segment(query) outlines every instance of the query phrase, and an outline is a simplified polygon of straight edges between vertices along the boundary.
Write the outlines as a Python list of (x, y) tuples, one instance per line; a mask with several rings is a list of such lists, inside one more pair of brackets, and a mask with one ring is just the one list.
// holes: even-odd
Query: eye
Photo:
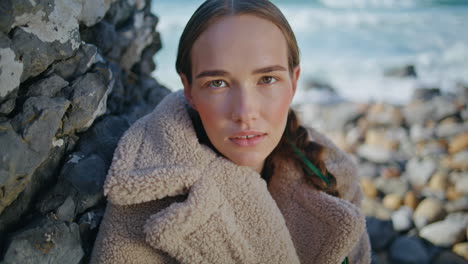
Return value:
[(276, 82), (277, 80), (278, 79), (272, 76), (265, 76), (261, 78), (261, 83), (267, 84), (271, 84)]
[(224, 81), (220, 80), (212, 80), (214, 81), (210, 81), (209, 84), (210, 87), (219, 88), (221, 88), (226, 86), (226, 83)]

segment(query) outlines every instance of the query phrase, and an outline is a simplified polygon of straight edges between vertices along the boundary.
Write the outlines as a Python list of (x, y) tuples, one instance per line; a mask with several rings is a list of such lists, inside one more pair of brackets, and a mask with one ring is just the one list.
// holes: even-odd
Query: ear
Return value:
[(293, 95), (294, 97), (295, 92), (296, 92), (298, 80), (300, 75), (300, 71), (301, 71), (300, 65), (297, 65), (293, 70), (292, 79), (292, 83)]
[(196, 110), (196, 108), (194, 104), (192, 95), (191, 90), (191, 88), (187, 78), (185, 74), (181, 73), (179, 75), (183, 84), (184, 88), (184, 95), (187, 101), (188, 101), (192, 108)]

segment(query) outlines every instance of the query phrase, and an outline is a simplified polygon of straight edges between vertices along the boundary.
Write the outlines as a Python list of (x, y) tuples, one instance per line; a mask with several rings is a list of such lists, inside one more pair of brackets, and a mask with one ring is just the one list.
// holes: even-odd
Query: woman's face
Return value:
[(215, 148), (227, 158), (239, 165), (250, 167), (260, 173), (266, 158), (278, 144), (285, 129), (289, 107), (296, 89), (297, 80), (300, 72), (299, 66), (294, 69), (292, 76), (288, 69), (288, 52), (286, 40), (280, 29), (270, 21), (251, 15), (235, 15), (221, 18), (211, 25), (201, 34), (192, 47), (191, 53), (192, 69), (192, 82), (189, 86), (185, 75), (181, 74), (185, 95), (190, 104), (199, 114), (207, 135)]

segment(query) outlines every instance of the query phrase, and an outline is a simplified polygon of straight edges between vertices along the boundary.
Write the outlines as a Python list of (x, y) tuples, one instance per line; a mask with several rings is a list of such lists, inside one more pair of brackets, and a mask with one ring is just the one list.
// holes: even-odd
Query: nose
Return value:
[(244, 88), (236, 89), (236, 93), (232, 97), (231, 117), (234, 122), (244, 124), (250, 127), (254, 121), (258, 119), (259, 113), (259, 108), (258, 110), (259, 105), (258, 101), (254, 92)]

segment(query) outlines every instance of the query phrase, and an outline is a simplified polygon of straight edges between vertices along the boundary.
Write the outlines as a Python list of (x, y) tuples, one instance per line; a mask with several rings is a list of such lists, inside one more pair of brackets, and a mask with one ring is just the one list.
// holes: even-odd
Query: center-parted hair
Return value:
[[(299, 50), (295, 36), (288, 22), (280, 10), (272, 3), (268, 0), (207, 0), (197, 9), (188, 22), (180, 38), (176, 63), (176, 71), (180, 74), (184, 74), (187, 78), (189, 85), (192, 85), (192, 73), (191, 52), (193, 45), (200, 35), (213, 23), (222, 17), (247, 14), (252, 15), (268, 20), (277, 26), (283, 34), (286, 40), (288, 51), (288, 69), (291, 76), (295, 67), (299, 65), (300, 61)], [(307, 130), (299, 124), (297, 116), (291, 108), (288, 114), (286, 128), (279, 143), (266, 160), (262, 173), (262, 178), (269, 182), (275, 170), (275, 164), (279, 164), (279, 160), (290, 159), (297, 163), (303, 170), (309, 183), (318, 189), (333, 195), (338, 196), (336, 189), (336, 181), (333, 175), (327, 173), (323, 158), (323, 146), (309, 140)], [(191, 108), (189, 112), (201, 143), (206, 144), (216, 150), (209, 140), (204, 129), (199, 114)], [(295, 145), (324, 175), (328, 175), (330, 184), (328, 185), (310, 170), (297, 154), (292, 150), (291, 143)]]

